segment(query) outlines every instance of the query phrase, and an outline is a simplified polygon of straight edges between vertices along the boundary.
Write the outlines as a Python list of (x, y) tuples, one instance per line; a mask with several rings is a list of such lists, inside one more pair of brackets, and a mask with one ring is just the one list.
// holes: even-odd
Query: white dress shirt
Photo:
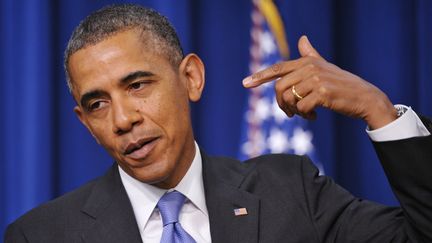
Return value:
[(399, 117), (394, 121), (381, 128), (373, 130), (365, 129), (371, 139), (376, 142), (380, 142), (398, 140), (414, 137), (431, 135), (427, 129), (422, 122), (416, 113), (409, 107), (402, 105), (395, 105), (395, 107), (400, 106), (406, 108), (406, 111)]
[[(176, 190), (184, 194), (187, 198), (183, 207), (180, 212), (179, 221), (182, 226), (198, 243), (205, 242), (211, 242), (209, 219), (205, 198), (202, 174), (202, 159), (198, 145), (195, 142), (195, 156), (191, 165), (185, 176), (175, 188), (169, 190)], [(142, 239), (144, 243), (159, 243), (162, 235), (162, 231), (163, 227), (162, 220), (156, 205), (159, 200), (167, 190), (161, 189), (151, 185), (143, 183), (131, 177), (119, 167), (120, 176), (132, 205)], [(397, 140), (419, 136), (426, 136), (430, 134), (417, 115), (410, 107), (403, 106), (408, 109), (396, 120), (379, 129), (373, 130), (365, 129), (372, 140), (379, 142)]]
[(119, 167), (120, 176), (132, 205), (142, 239), (144, 243), (159, 243), (162, 235), (163, 226), (161, 217), (158, 208), (156, 207), (157, 203), (164, 193), (168, 191), (177, 190), (186, 196), (186, 201), (179, 214), (179, 221), (182, 226), (198, 243), (205, 242), (211, 242), (209, 219), (205, 198), (202, 174), (202, 159), (198, 145), (195, 142), (195, 156), (191, 165), (186, 174), (176, 187), (169, 190), (165, 190), (148, 184), (143, 183), (130, 176)]

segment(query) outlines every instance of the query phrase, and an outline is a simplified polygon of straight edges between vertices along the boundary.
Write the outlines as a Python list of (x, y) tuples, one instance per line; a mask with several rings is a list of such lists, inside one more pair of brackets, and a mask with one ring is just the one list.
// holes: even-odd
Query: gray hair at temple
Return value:
[(157, 53), (165, 55), (174, 67), (178, 66), (183, 58), (183, 51), (178, 37), (173, 27), (166, 17), (163, 16), (154, 10), (137, 5), (131, 4), (122, 4), (118, 5), (111, 5), (103, 8), (87, 16), (76, 28), (73, 32), (66, 48), (64, 56), (64, 65), (67, 83), (71, 93), (73, 89), (73, 80), (71, 79), (68, 67), (70, 56), (81, 49), (98, 43), (119, 32), (132, 29), (137, 29), (142, 32), (143, 43), (151, 45)]

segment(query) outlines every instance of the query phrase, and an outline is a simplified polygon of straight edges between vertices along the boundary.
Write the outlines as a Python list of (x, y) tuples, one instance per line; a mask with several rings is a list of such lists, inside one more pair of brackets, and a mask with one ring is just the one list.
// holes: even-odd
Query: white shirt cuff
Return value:
[(409, 107), (402, 105), (395, 105), (395, 107), (401, 106), (407, 108), (404, 114), (402, 114), (399, 118), (383, 127), (373, 130), (369, 130), (369, 127), (366, 128), (366, 132), (373, 141), (378, 142), (391, 141), (405, 139), (409, 138), (423, 136), (427, 136), (431, 134), (424, 125), (416, 113)]

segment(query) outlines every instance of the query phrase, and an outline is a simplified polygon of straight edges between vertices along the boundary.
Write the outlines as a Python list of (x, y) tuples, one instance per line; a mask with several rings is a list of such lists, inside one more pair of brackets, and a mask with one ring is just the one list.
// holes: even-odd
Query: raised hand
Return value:
[(307, 119), (316, 119), (315, 107), (321, 106), (345, 115), (365, 120), (368, 125), (371, 129), (377, 129), (389, 123), (397, 118), (397, 112), (388, 98), (381, 90), (361, 78), (326, 61), (315, 49), (310, 43), (306, 36), (302, 36), (299, 40), (298, 44), (298, 48), (301, 55), (300, 59), (277, 63), (244, 79), (242, 84), (247, 88), (253, 88), (270, 81), (275, 80), (275, 89), (277, 102), (282, 110), (290, 117), (297, 114)]

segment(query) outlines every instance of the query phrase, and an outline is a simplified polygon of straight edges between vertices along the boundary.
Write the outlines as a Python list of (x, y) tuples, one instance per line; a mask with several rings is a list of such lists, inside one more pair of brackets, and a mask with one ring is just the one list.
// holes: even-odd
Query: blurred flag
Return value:
[[(275, 99), (274, 86), (274, 82), (270, 82), (250, 90), (247, 109), (244, 118), (239, 159), (243, 160), (263, 154), (270, 153), (292, 153), (302, 155), (307, 154), (313, 161), (323, 174), (323, 168), (316, 158), (312, 132), (307, 129), (307, 121), (297, 116), (290, 118), (280, 109)], [(250, 57), (250, 73), (254, 73), (280, 61), (289, 59), (289, 49), (285, 34), (284, 26), (276, 6), (271, 0), (253, 0), (253, 5), (251, 17), (252, 21)]]

